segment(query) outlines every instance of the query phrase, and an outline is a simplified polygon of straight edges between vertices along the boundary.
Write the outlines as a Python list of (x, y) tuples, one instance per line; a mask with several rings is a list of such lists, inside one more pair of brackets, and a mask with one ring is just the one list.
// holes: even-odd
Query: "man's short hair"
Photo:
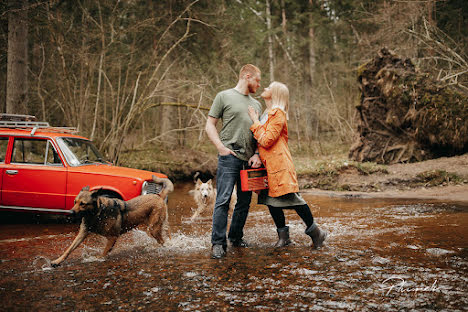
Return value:
[(246, 74), (256, 75), (257, 74), (261, 74), (261, 72), (259, 68), (254, 65), (250, 64), (245, 64), (241, 69), (239, 73), (239, 78)]

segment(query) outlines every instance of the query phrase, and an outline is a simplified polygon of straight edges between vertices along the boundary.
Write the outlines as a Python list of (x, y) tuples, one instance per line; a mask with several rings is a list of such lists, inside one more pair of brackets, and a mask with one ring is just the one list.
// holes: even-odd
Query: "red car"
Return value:
[(5, 128), (5, 122), (0, 122), (0, 171), (1, 175), (0, 184), (0, 209), (15, 210), (28, 210), (38, 212), (50, 212), (54, 213), (67, 212), (72, 208), (75, 197), (85, 185), (89, 185), (91, 190), (103, 188), (108, 196), (128, 200), (142, 194), (158, 194), (163, 186), (152, 181), (152, 175), (167, 178), (164, 174), (116, 166), (104, 161), (102, 156), (89, 139), (59, 128), (47, 127), (47, 123), (42, 127), (37, 127), (42, 123), (18, 122), (19, 126), (12, 128), (11, 123)]

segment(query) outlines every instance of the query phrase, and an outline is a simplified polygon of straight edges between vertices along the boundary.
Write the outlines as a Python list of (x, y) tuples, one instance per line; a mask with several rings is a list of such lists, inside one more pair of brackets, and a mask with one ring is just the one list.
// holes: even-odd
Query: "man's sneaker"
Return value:
[(210, 256), (214, 259), (219, 259), (225, 256), (226, 253), (224, 248), (223, 245), (213, 245), (212, 250), (212, 256)]
[(241, 239), (239, 240), (231, 241), (232, 246), (235, 247), (248, 248), (249, 246), (247, 242), (245, 240)]

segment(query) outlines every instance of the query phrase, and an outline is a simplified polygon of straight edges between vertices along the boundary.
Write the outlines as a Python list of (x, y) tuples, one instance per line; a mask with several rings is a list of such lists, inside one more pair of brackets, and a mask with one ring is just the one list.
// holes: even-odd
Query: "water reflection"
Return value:
[(104, 245), (102, 237), (91, 235), (59, 268), (50, 269), (47, 261), (56, 257), (68, 247), (77, 231), (79, 225), (60, 222), (9, 222), (3, 218), (0, 234), (0, 290), (1, 310), (120, 310), (241, 311), (250, 310), (271, 311), (280, 309), (295, 311), (322, 310), (441, 310), (465, 309), (468, 305), (468, 256), (466, 239), (468, 232), (468, 207), (437, 203), (427, 203), (392, 200), (372, 200), (346, 199), (304, 196), (310, 205), (319, 224), (330, 233), (326, 247), (319, 251), (310, 248), (310, 238), (304, 234), (305, 227), (295, 213), (287, 211), (286, 216), (294, 244), (278, 251), (271, 247), (277, 240), (274, 225), (265, 207), (253, 205), (245, 229), (245, 237), (252, 247), (247, 249), (228, 249), (227, 258), (220, 260), (210, 260), (211, 217), (209, 211), (191, 223), (190, 216), (195, 205), (188, 193), (192, 184), (180, 184), (172, 195), (169, 202), (172, 238), (162, 247), (144, 233), (137, 230), (126, 234), (118, 240), (115, 248), (105, 260), (98, 257)]

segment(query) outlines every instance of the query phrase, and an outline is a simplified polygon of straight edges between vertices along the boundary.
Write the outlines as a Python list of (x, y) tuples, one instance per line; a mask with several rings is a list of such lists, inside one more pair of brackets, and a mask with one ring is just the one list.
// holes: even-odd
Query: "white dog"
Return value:
[[(211, 179), (204, 183), (199, 179), (197, 179), (194, 189), (189, 191), (189, 192), (193, 197), (198, 207), (192, 216), (191, 221), (198, 217), (201, 213), (207, 209), (213, 210), (215, 204), (216, 198), (216, 190), (213, 186)], [(230, 205), (230, 209), (233, 209), (237, 201), (237, 195), (236, 188), (235, 186), (231, 198)]]

